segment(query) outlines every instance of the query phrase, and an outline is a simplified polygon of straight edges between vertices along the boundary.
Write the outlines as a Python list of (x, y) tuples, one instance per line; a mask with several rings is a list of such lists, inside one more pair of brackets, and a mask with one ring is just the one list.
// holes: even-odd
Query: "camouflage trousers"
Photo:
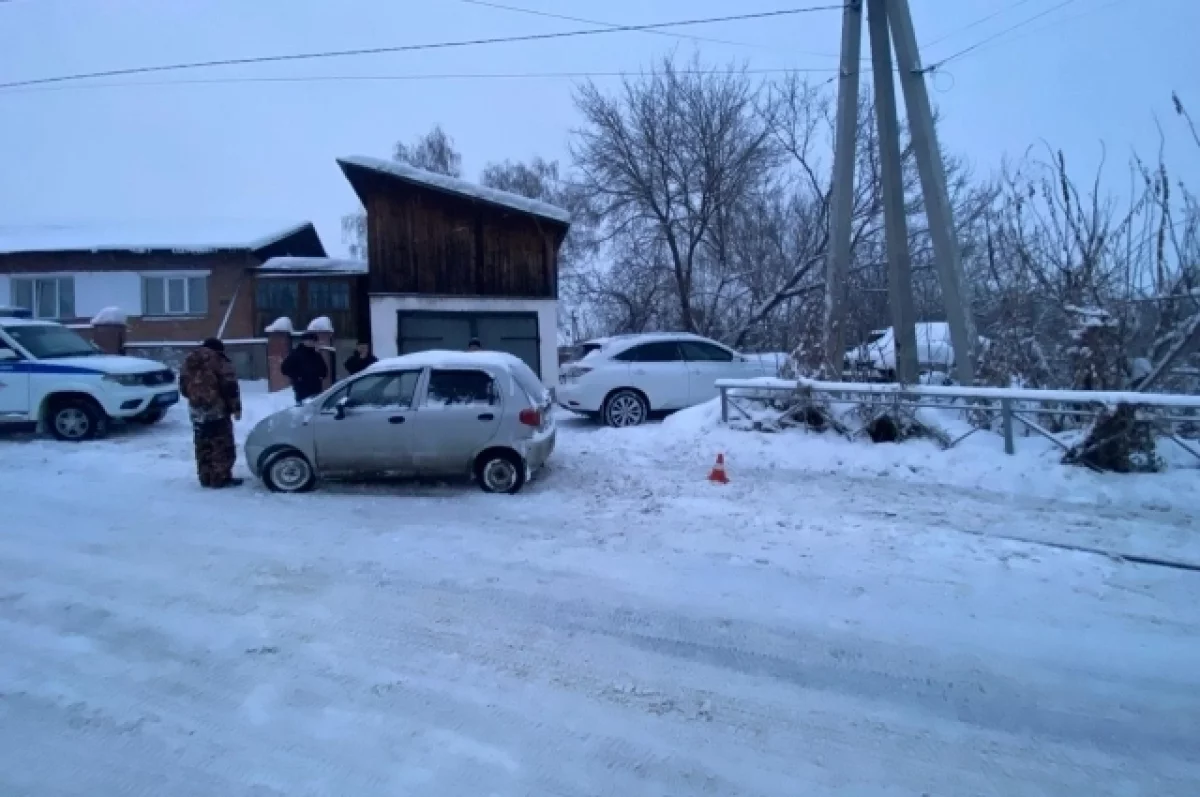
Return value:
[(236, 458), (236, 447), (232, 420), (227, 418), (194, 424), (194, 449), (198, 475), (201, 486), (209, 487), (222, 485), (232, 477), (232, 471)]

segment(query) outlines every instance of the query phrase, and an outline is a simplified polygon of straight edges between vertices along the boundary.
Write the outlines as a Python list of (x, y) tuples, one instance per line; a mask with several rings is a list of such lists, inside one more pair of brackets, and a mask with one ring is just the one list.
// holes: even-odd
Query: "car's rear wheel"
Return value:
[(481, 488), (489, 493), (515, 494), (522, 489), (526, 481), (526, 470), (524, 462), (515, 452), (501, 449), (483, 452), (476, 462), (476, 476)]
[(68, 398), (53, 401), (48, 416), (48, 429), (57, 440), (69, 442), (80, 442), (97, 438), (103, 435), (106, 429), (106, 416), (102, 409), (92, 400), (84, 398)]
[(604, 404), (602, 415), (604, 422), (611, 427), (620, 428), (635, 426), (645, 423), (649, 416), (649, 407), (645, 398), (639, 392), (629, 389), (616, 390), (609, 395)]
[(298, 493), (310, 491), (316, 485), (316, 474), (311, 464), (303, 454), (294, 450), (288, 450), (271, 455), (262, 468), (262, 480), (270, 491), (282, 493)]

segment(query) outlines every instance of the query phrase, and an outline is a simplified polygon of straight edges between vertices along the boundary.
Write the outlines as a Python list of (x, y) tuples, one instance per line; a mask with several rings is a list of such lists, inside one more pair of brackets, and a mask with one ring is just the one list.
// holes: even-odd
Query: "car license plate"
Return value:
[(179, 394), (175, 391), (170, 391), (172, 392), (162, 393), (157, 395), (154, 400), (154, 404), (160, 405), (167, 404), (173, 404), (179, 401)]

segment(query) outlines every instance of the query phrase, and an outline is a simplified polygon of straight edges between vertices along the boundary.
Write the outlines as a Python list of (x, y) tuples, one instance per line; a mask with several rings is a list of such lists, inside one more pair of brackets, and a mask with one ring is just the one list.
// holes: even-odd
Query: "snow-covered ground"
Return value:
[[(341, 486), (303, 496), (275, 497), (255, 485), (214, 494), (195, 486), (184, 414), (86, 447), (0, 438), (0, 794), (9, 795), (693, 795), (1194, 795), (1200, 792), (1200, 617), (1200, 574), (996, 538), (1006, 536), (1181, 558), (1197, 555), (1196, 470), (1122, 480), (1062, 469), (1033, 452), (1010, 460), (970, 448), (944, 453), (918, 445), (872, 447), (806, 435), (755, 435), (716, 428), (712, 408), (699, 408), (656, 426), (617, 431), (564, 420), (552, 468), (520, 496), (488, 496), (470, 486)], [(726, 452), (733, 484), (718, 487), (703, 480), (717, 450)], [(242, 435), (281, 399), (250, 394)]]

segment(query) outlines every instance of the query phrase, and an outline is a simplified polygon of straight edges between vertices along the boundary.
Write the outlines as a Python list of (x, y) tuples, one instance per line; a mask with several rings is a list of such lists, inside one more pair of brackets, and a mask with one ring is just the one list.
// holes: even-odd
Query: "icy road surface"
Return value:
[(780, 795), (1200, 795), (1200, 575), (978, 536), (997, 533), (1123, 541), (1180, 539), (1198, 532), (1188, 507), (1092, 507), (877, 477), (850, 477), (770, 467), (762, 446), (803, 446), (803, 436), (728, 449), (733, 484), (721, 489), (702, 481), (713, 452), (665, 426), (620, 432), (571, 426), (562, 432), (554, 469), (520, 497), (488, 497), (470, 487), (346, 487), (285, 499), (249, 485), (239, 491), (203, 492), (192, 482), (188, 431), (178, 413), (161, 426), (83, 447), (0, 439), (0, 792), (3, 796), (434, 795)]

